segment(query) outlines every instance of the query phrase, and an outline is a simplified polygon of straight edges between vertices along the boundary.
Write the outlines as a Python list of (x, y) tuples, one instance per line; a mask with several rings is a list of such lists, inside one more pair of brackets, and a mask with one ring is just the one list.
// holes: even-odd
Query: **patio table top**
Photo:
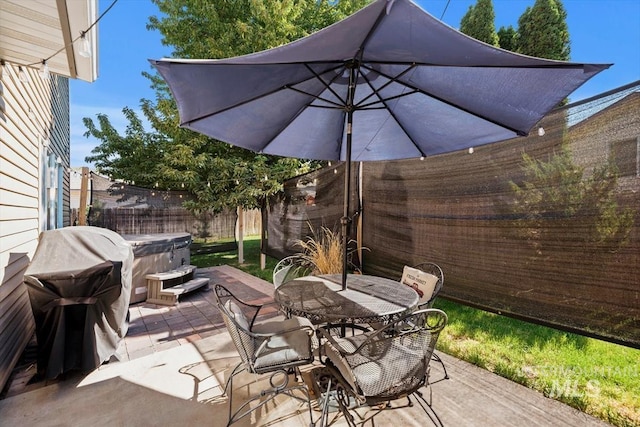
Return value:
[(347, 275), (347, 289), (343, 290), (341, 284), (341, 274), (308, 276), (294, 279), (279, 286), (275, 292), (275, 300), (286, 313), (308, 318), (315, 323), (366, 323), (386, 321), (409, 312), (415, 308), (419, 300), (418, 294), (412, 288), (402, 285), (396, 281), (381, 277), (368, 275), (351, 274)]

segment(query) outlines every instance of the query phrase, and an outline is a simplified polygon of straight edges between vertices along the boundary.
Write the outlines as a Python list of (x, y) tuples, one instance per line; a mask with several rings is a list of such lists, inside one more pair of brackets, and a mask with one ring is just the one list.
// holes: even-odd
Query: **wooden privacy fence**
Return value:
[[(107, 228), (121, 234), (144, 234), (189, 232), (194, 238), (204, 238), (215, 240), (232, 238), (236, 237), (237, 211), (228, 211), (218, 214), (207, 212), (199, 216), (195, 216), (187, 210), (181, 207), (159, 208), (155, 207), (141, 208), (131, 208), (118, 207), (114, 208), (92, 208), (88, 220), (89, 225)], [(244, 235), (259, 235), (261, 231), (261, 218), (260, 211), (256, 209), (244, 211)], [(75, 220), (78, 216), (78, 209), (71, 209), (72, 224), (78, 224)]]

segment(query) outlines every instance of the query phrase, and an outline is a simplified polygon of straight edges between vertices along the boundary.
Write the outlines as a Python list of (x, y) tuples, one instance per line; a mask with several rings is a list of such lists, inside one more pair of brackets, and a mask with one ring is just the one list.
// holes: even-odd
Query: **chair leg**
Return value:
[(414, 405), (410, 395), (407, 395), (407, 404), (400, 406), (393, 406), (390, 401), (384, 401), (369, 405), (370, 407), (369, 411), (364, 414), (364, 417), (355, 411), (359, 417), (361, 421), (360, 426), (364, 426), (368, 421), (371, 421), (371, 426), (374, 427), (375, 425), (375, 417), (382, 412), (388, 410), (397, 410), (397, 409), (413, 407)]
[[(227, 390), (230, 389), (230, 386), (232, 382), (234, 376), (245, 370), (246, 368), (245, 369), (242, 362), (237, 365), (233, 369), (225, 383), (225, 385), (223, 391), (223, 395), (227, 395)], [(241, 369), (238, 368), (243, 368)]]
[(357, 427), (355, 420), (349, 409), (350, 401), (349, 395), (346, 390), (342, 388), (341, 383), (330, 374), (328, 377), (325, 395), (322, 405), (322, 408), (319, 427), (326, 427), (332, 424), (339, 415), (337, 413), (330, 422), (329, 419), (329, 408), (331, 397), (335, 400), (338, 406), (339, 411), (343, 416), (349, 427)]
[(235, 366), (227, 380), (224, 387), (223, 391), (223, 395), (228, 395), (229, 397), (228, 421), (227, 427), (231, 424), (232, 415), (232, 411), (233, 403), (232, 405), (233, 391), (233, 384), (232, 386), (234, 376), (245, 370), (244, 364), (242, 362)]
[(324, 427), (328, 426), (328, 413), (329, 399), (332, 382), (331, 377), (329, 377), (327, 388), (327, 390), (325, 394), (325, 398), (323, 403), (322, 410), (320, 418), (320, 427)]
[(431, 386), (427, 385), (429, 388), (429, 400), (426, 399), (421, 391), (416, 391), (412, 394), (416, 397), (415, 401), (416, 400), (425, 413), (431, 420), (436, 426), (444, 427), (442, 422), (432, 406), (432, 393)]
[(335, 398), (337, 402), (341, 412), (346, 420), (349, 427), (357, 427), (355, 420), (349, 409), (349, 405), (350, 403), (349, 398), (349, 394), (342, 388), (338, 387), (336, 390), (336, 396)]
[[(269, 382), (272, 387), (271, 389), (261, 391), (260, 394), (246, 401), (233, 413), (232, 398), (233, 392), (231, 383), (234, 376), (243, 370), (237, 370), (238, 365), (234, 370), (227, 383), (232, 388), (229, 388), (229, 415), (227, 427), (243, 418), (266, 404), (280, 394), (286, 394), (291, 397), (297, 399), (301, 399), (293, 394), (294, 389), (302, 392), (307, 405), (310, 418), (310, 426), (315, 426), (311, 405), (311, 401), (308, 389), (305, 385), (300, 385), (287, 387), (289, 379), (287, 371), (283, 369), (273, 372), (270, 377)], [(274, 377), (277, 375), (284, 375), (282, 383), (278, 384), (274, 383)], [(259, 404), (252, 408), (248, 407), (256, 400), (262, 400)], [(226, 392), (227, 386), (224, 387)]]
[(432, 359), (440, 363), (441, 364), (444, 371), (445, 376), (444, 379), (449, 379), (449, 377), (444, 363), (440, 357), (434, 352), (432, 354)]

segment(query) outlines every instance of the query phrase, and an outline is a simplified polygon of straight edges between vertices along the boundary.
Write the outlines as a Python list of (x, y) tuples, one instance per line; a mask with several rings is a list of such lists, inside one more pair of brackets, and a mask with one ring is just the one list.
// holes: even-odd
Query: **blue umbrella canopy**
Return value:
[(439, 154), (525, 135), (540, 119), (569, 94), (608, 65), (571, 63), (528, 57), (496, 48), (475, 40), (442, 23), (408, 0), (378, 0), (347, 18), (309, 36), (280, 47), (244, 56), (219, 60), (160, 59), (151, 61), (168, 84), (178, 106), (182, 126), (226, 142), (258, 152), (291, 157), (325, 160), (347, 160), (346, 142), (348, 113), (353, 112), (351, 161), (402, 159)]
[[(377, 0), (349, 17), (313, 34), (283, 46), (252, 54), (220, 60), (163, 59), (151, 61), (168, 85), (177, 103), (182, 126), (228, 143), (261, 153), (307, 159), (353, 161), (391, 160), (435, 155), (527, 135), (540, 119), (577, 88), (611, 64), (583, 64), (534, 58), (502, 50), (470, 38), (436, 19), (409, 0)], [(346, 223), (350, 177), (348, 172), (345, 182), (345, 217), (343, 221), (343, 236), (346, 242)]]

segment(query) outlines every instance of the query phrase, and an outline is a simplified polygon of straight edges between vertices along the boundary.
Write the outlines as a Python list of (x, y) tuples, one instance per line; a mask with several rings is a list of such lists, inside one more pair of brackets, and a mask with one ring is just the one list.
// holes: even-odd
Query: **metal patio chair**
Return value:
[[(229, 415), (228, 426), (260, 408), (279, 394), (283, 393), (300, 400), (293, 392), (297, 390), (303, 394), (309, 410), (310, 426), (314, 426), (309, 391), (305, 385), (288, 386), (289, 375), (292, 371), (299, 375), (299, 367), (314, 362), (313, 347), (318, 345), (314, 329), (307, 319), (296, 317), (282, 320), (280, 319), (258, 323), (255, 321), (262, 306), (249, 304), (238, 299), (224, 286), (215, 284), (215, 295), (217, 304), (233, 342), (242, 360), (231, 372), (226, 382), (223, 394), (229, 395)], [(261, 391), (259, 395), (251, 398), (233, 412), (233, 377), (244, 371), (255, 374), (271, 374), (269, 381), (271, 389)], [(258, 404), (252, 408), (252, 403), (258, 400)]]
[(276, 288), (290, 280), (312, 274), (313, 268), (306, 264), (301, 257), (294, 255), (283, 258), (279, 261), (274, 268), (273, 273), (273, 283)]
[[(425, 288), (418, 283), (416, 291), (420, 294), (420, 299), (417, 307), (421, 309), (426, 308), (431, 308), (436, 298), (443, 287), (444, 281), (444, 274), (441, 268), (437, 264), (430, 262), (424, 262), (413, 266), (412, 268), (433, 277), (435, 284), (434, 288), (432, 289), (428, 286)], [(414, 284), (405, 281), (404, 273), (401, 282), (406, 285), (412, 286)]]
[(349, 426), (357, 425), (349, 407), (355, 402), (354, 409), (365, 404), (371, 406), (386, 404), (366, 419), (358, 415), (363, 422), (371, 419), (382, 410), (391, 407), (390, 402), (404, 397), (408, 397), (408, 405), (412, 405), (411, 395), (416, 396), (416, 400), (428, 416), (434, 419), (427, 409), (431, 405), (418, 389), (428, 384), (429, 364), (439, 335), (447, 322), (447, 316), (443, 311), (436, 309), (422, 309), (414, 312), (389, 323), (380, 329), (349, 337), (337, 337), (326, 330), (319, 327), (318, 334), (325, 340), (322, 349), (326, 365), (331, 375), (321, 418), (323, 424), (327, 421), (328, 415), (327, 411), (331, 382), (334, 378), (335, 398)]
[[(444, 273), (440, 266), (431, 262), (424, 262), (413, 266), (412, 268), (419, 270), (424, 273), (429, 274), (437, 278), (434, 288), (430, 295), (429, 295), (423, 291), (418, 304), (418, 309), (432, 308), (434, 301), (442, 289), (444, 284)], [(444, 379), (449, 379), (449, 377), (444, 363), (440, 357), (434, 352), (432, 356), (434, 360), (435, 360), (441, 364), (444, 372)]]

